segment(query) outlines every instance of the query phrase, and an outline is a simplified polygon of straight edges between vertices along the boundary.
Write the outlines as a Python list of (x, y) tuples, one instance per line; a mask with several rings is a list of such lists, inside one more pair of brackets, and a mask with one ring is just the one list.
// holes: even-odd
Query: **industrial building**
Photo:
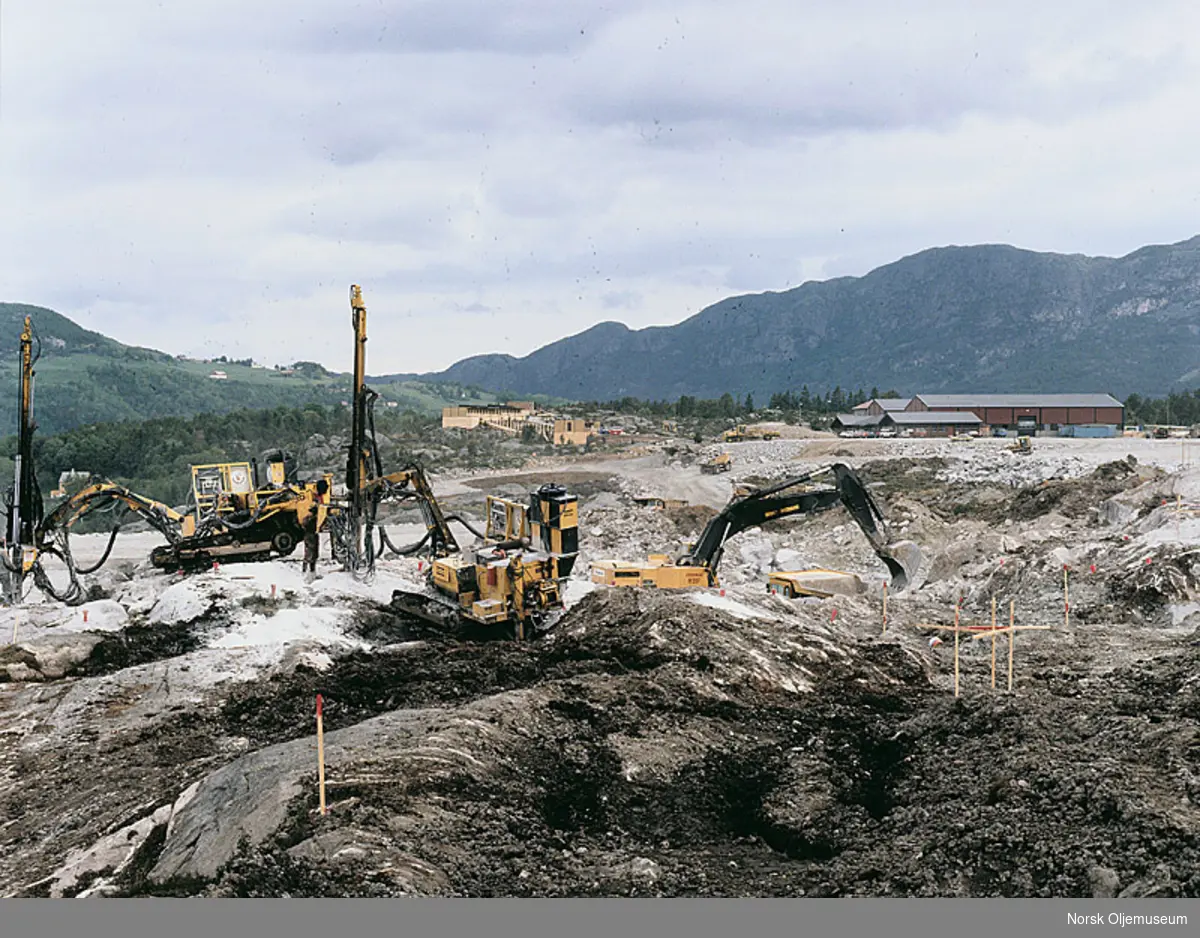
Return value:
[(497, 404), (444, 407), (442, 413), (442, 428), (474, 429), (481, 426), (516, 435), (531, 427), (541, 438), (556, 445), (585, 445), (592, 436), (596, 435), (597, 429), (593, 422), (575, 418), (564, 418), (538, 412), (533, 402), (508, 402), (504, 404)]
[(491, 427), (512, 432), (520, 432), (526, 422), (537, 410), (532, 402), (508, 402), (503, 404), (456, 406), (444, 407), (442, 413), (442, 427), (447, 428), (474, 429), (482, 424)]
[(879, 398), (869, 400), (853, 407), (853, 414), (860, 415), (881, 416), (885, 413), (905, 410), (911, 399), (907, 398)]
[(988, 427), (1024, 433), (1057, 432), (1068, 426), (1112, 426), (1116, 431), (1124, 428), (1124, 404), (1107, 394), (1084, 393), (1080, 394), (966, 394), (962, 395), (920, 394), (913, 397), (905, 408), (905, 412), (950, 413), (973, 413)]
[(892, 411), (879, 414), (847, 414), (837, 415), (832, 422), (832, 429), (838, 432), (861, 431), (869, 435), (876, 435), (935, 436), (949, 436), (981, 430), (982, 422), (974, 413), (945, 413)]
[(1125, 405), (1108, 394), (965, 394), (961, 395), (919, 394), (905, 401), (876, 399), (857, 406), (852, 414), (839, 414), (832, 423), (835, 431), (863, 431), (873, 436), (886, 430), (908, 435), (951, 435), (964, 432), (1033, 434), (1044, 433), (1078, 436), (1089, 435), (1116, 435), (1124, 430)]

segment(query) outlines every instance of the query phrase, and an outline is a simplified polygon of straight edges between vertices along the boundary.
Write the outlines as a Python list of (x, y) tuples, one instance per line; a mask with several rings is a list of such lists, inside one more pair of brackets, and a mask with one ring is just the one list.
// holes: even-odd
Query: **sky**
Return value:
[(122, 342), (200, 357), (251, 358), (268, 365), (311, 359), (341, 372), (353, 365), (348, 288), (360, 283), (368, 310), (368, 373), (436, 372), (469, 355), (498, 352), (519, 356), (608, 319), (636, 328), (677, 323), (729, 295), (789, 289), (809, 280), (861, 274), (929, 246), (1004, 242), (1033, 250), (1111, 256), (1200, 235), (1200, 45), (1200, 7), (1186, 2), (934, 2), (729, 0), (407, 0), (208, 0), (198, 3), (0, 0), (0, 300), (45, 305)]

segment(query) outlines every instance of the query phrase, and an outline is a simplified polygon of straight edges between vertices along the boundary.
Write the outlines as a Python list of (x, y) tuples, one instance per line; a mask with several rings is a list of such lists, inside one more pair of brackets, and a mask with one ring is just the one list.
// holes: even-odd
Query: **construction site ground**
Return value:
[[(324, 555), (314, 578), (300, 573), (300, 556), (179, 576), (149, 567), (154, 533), (123, 534), (82, 607), (64, 608), (31, 593), (20, 607), (0, 610), (0, 889), (5, 896), (1200, 896), (1200, 485), (1200, 470), (1181, 441), (1035, 439), (1032, 454), (1010, 453), (1007, 442), (809, 438), (722, 445), (669, 440), (629, 458), (546, 459), (521, 471), (463, 471), (432, 481), (444, 508), (481, 520), (485, 492), (521, 499), (542, 482), (559, 481), (580, 497), (582, 554), (567, 589), (569, 609), (550, 633), (525, 643), (446, 633), (387, 611), (392, 589), (419, 585), (418, 558), (384, 558), (370, 583), (354, 579)], [(919, 543), (926, 557), (914, 588), (883, 600), (884, 566), (842, 509), (741, 533), (725, 551), (719, 589), (674, 592), (591, 587), (588, 562), (681, 552), (740, 484), (780, 479), (840, 460), (871, 483), (896, 533)], [(857, 572), (868, 588), (862, 595), (792, 600), (766, 593), (769, 572), (814, 567)], [(315, 695), (322, 694), (327, 814), (319, 813)], [(387, 520), (392, 542), (414, 541), (423, 529), (414, 515)], [(72, 542), (80, 565), (99, 557), (107, 538), (88, 534)], [(703, 476), (698, 463), (723, 450), (733, 455), (733, 472)], [(632, 502), (639, 495), (688, 500), (686, 507), (659, 511)], [(1010, 680), (1008, 635), (989, 635), (994, 600), (998, 625), (1017, 624)]]

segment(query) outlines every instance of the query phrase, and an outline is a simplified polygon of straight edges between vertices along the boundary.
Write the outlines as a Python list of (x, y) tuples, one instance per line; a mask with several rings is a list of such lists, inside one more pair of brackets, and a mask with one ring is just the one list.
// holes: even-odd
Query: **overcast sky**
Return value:
[(787, 289), (810, 279), (857, 274), (934, 245), (1004, 242), (1036, 250), (1115, 255), (1200, 234), (1200, 8), (1188, 2), (799, 2), (795, 0), (432, 0), (239, 0), (187, 3), (0, 0), (0, 299), (46, 305), (123, 342), (191, 355), (251, 357), (270, 365), (308, 358), (344, 372), (353, 364), (347, 290), (361, 283), (369, 313), (368, 372), (437, 371), (472, 353), (522, 354), (606, 319), (639, 326), (674, 323), (731, 294)]

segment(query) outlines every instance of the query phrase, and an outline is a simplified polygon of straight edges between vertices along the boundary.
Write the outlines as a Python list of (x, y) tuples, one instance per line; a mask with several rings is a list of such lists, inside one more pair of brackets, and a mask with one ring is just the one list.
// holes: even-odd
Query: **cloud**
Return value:
[(784, 0), (750, 0), (736, 8), (712, 0), (575, 2), (545, 0), (339, 3), (305, 0), (171, 5), (131, 0), (112, 9), (79, 2), (6, 8), (0, 50), (0, 277), (12, 300), (45, 304), (117, 339), (180, 353), (249, 355), (269, 363), (307, 358), (348, 369), (347, 287), (362, 283), (370, 314), (369, 368), (378, 373), (437, 370), (470, 353), (522, 353), (618, 314), (631, 327), (676, 322), (731, 294), (785, 289), (810, 279), (857, 274), (932, 245), (1004, 241), (1039, 250), (1114, 254), (1195, 235), (1198, 55), (1183, 43), (1200, 16), (1181, 2), (1145, 9), (1118, 3), (1003, 4), (853, 2), (800, 9)]

